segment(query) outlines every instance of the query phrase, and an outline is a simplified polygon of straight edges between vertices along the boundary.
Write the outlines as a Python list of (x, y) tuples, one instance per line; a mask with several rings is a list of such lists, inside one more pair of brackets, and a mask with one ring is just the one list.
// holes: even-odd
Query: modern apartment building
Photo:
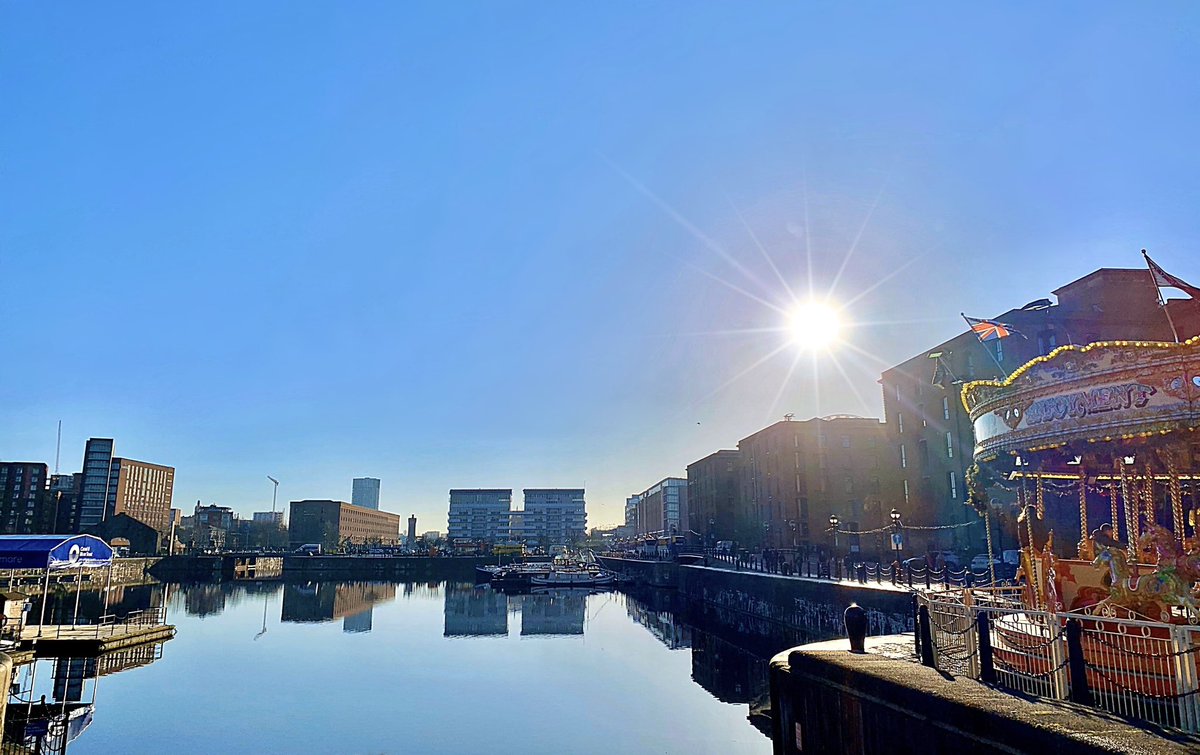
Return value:
[(352, 484), (352, 505), (370, 509), (379, 509), (380, 480), (376, 478), (364, 477), (366, 478), (354, 478)]
[[(1110, 340), (1142, 340), (1173, 341), (1172, 321), (1181, 340), (1200, 332), (1200, 308), (1193, 301), (1177, 300), (1168, 301), (1169, 321), (1159, 303), (1156, 289), (1147, 270), (1101, 268), (1052, 292), (1058, 303), (1042, 299), (992, 318), (1016, 329), (1021, 335), (981, 343), (971, 331), (964, 332), (886, 371), (881, 376), (889, 452), (885, 497), (903, 512), (905, 523), (931, 527), (978, 522), (977, 514), (964, 505), (966, 471), (973, 461), (973, 429), (960, 397), (962, 385), (973, 380), (1002, 378), (1028, 361), (1064, 345)], [(924, 534), (913, 546), (920, 553), (926, 548), (982, 545), (983, 527), (961, 527)]]
[(79, 517), (80, 493), (82, 486), (82, 473), (77, 472), (72, 474), (51, 475), (49, 492), (50, 496), (50, 504), (54, 510), (54, 533), (73, 533)]
[(738, 495), (738, 464), (741, 454), (736, 450), (719, 450), (687, 466), (688, 505), (691, 528), (702, 535), (704, 543), (710, 546), (721, 540), (734, 539)]
[(114, 446), (113, 438), (91, 438), (86, 442), (79, 496), (78, 518), (73, 522), (73, 531), (80, 531), (98, 524), (111, 512), (108, 508)]
[(293, 549), (306, 544), (318, 544), (327, 549), (334, 549), (345, 543), (360, 545), (373, 544), (394, 545), (399, 542), (400, 515), (359, 507), (342, 501), (326, 500), (302, 500), (290, 502), (289, 521), (289, 541)]
[(451, 541), (461, 538), (494, 542), (508, 540), (510, 536), (512, 489), (453, 489), (449, 491), (448, 536)]
[(640, 501), (640, 495), (636, 494), (630, 496), (626, 499), (624, 511), (624, 517), (625, 529), (627, 533), (634, 534), (638, 533), (638, 504)]
[[(842, 530), (874, 529), (888, 523), (893, 501), (883, 496), (886, 452), (886, 430), (879, 419), (843, 415), (799, 421), (782, 420), (741, 440), (738, 445), (738, 509), (735, 519), (735, 539), (742, 543), (776, 547), (832, 544), (828, 521), (831, 514), (837, 515)], [(878, 543), (860, 543), (854, 535), (849, 540), (849, 551), (876, 547)]]
[(39, 534), (53, 532), (54, 512), (53, 501), (48, 492), (49, 475), (46, 463), (30, 462), (0, 462), (0, 531), (4, 534)]
[(517, 541), (546, 546), (568, 545), (583, 539), (586, 529), (585, 490), (581, 489), (523, 489), (524, 503), (522, 512), (515, 512), (510, 522), (510, 538)]
[(687, 479), (670, 477), (657, 483), (636, 496), (637, 526), (636, 534), (677, 535), (685, 535), (689, 528)]
[(80, 480), (78, 516), (73, 529), (83, 532), (116, 513), (124, 513), (162, 532), (169, 529), (171, 503), (173, 494), (174, 468), (114, 456), (114, 440), (106, 438), (92, 438), (86, 443), (82, 475)]

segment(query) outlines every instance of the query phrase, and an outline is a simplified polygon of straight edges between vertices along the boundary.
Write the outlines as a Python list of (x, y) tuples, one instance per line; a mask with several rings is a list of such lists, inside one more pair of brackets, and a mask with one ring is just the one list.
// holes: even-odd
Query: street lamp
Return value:
[(837, 537), (840, 520), (836, 514), (831, 514), (829, 518), (830, 530), (833, 536), (833, 542), (835, 549), (837, 546)]
[(899, 561), (900, 553), (903, 543), (901, 531), (902, 525), (900, 512), (896, 508), (892, 508), (890, 512), (890, 517), (893, 530), (891, 538), (891, 542), (894, 553), (894, 561)]

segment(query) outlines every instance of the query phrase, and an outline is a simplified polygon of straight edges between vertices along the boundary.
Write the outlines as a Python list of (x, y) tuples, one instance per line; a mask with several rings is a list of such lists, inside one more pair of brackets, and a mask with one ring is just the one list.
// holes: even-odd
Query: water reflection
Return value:
[(157, 642), (105, 653), (94, 657), (34, 658), (28, 655), (17, 655), (4, 723), (4, 752), (17, 751), (11, 746), (16, 745), (30, 752), (47, 753), (66, 753), (68, 746), (78, 738), (94, 720), (98, 687), (102, 677), (149, 665), (163, 657), (163, 642)]
[[(557, 588), (508, 593), (463, 582), (312, 582), (277, 580), (169, 586), (164, 592), (179, 632), (169, 643), (127, 649), (95, 658), (41, 659), (18, 667), (5, 740), (39, 752), (64, 752), (68, 744), (82, 752), (345, 751), (558, 751), (564, 743), (586, 743), (578, 751), (662, 751), (767, 752), (770, 742), (746, 723), (763, 730), (768, 702), (767, 659), (785, 647), (838, 635), (843, 606), (798, 602), (789, 623), (756, 615), (754, 606), (733, 598), (718, 604), (693, 602), (675, 591), (608, 592)], [(223, 723), (202, 742), (158, 731), (148, 721), (168, 719), (195, 697), (203, 696), (210, 717)], [(486, 687), (498, 680), (523, 692), (518, 696), (491, 696), (488, 705), (473, 712), (479, 726), (460, 727), (463, 685)], [(129, 588), (109, 596), (115, 612), (132, 613), (159, 604), (164, 586)], [(412, 721), (403, 744), (377, 727), (331, 728), (330, 722), (382, 718), (399, 711)], [(262, 678), (285, 700), (289, 716), (265, 719), (249, 701), (260, 699)], [(314, 665), (337, 669), (337, 684), (364, 694), (330, 697), (327, 677), (310, 673)], [(901, 630), (905, 616), (873, 615), (874, 631)], [(83, 596), (83, 605), (102, 611), (98, 596)], [(556, 710), (550, 723), (535, 710)], [(594, 681), (580, 690), (579, 678)], [(97, 697), (100, 683), (111, 689)]]
[(344, 633), (363, 633), (371, 631), (373, 624), (372, 619), (374, 606), (396, 600), (396, 584), (379, 582), (354, 582), (340, 583), (318, 582), (305, 582), (284, 585), (281, 621), (294, 623), (325, 622), (342, 619)]
[(547, 636), (583, 635), (587, 600), (590, 590), (565, 588), (536, 588), (532, 590), (506, 592), (471, 583), (447, 583), (444, 596), (444, 637), (494, 637), (507, 636), (509, 632), (509, 616), (519, 616), (520, 635), (524, 637)]
[(567, 588), (550, 588), (548, 589), (536, 589), (530, 593), (510, 596), (510, 606), (515, 603), (521, 615), (520, 635), (525, 636), (539, 636), (584, 635), (584, 629), (587, 598), (591, 591)]

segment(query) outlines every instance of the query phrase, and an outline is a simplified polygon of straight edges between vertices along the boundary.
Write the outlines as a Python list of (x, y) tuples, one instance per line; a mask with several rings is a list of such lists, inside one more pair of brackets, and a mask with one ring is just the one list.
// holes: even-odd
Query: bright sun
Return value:
[(793, 343), (804, 349), (814, 351), (829, 349), (839, 341), (842, 328), (842, 322), (838, 309), (828, 303), (818, 301), (796, 304), (789, 317), (787, 330)]

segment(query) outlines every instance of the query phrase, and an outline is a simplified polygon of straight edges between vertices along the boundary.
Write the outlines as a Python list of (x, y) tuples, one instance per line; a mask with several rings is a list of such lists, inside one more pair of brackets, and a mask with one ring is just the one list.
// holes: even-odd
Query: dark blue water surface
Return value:
[(154, 602), (163, 593), (177, 636), (165, 644), (99, 662), (42, 660), (18, 670), (10, 713), (46, 694), (52, 719), (57, 701), (62, 701), (52, 732), (62, 731), (66, 711), (75, 710), (67, 732), (70, 753), (210, 753), (239, 752), (398, 753), (768, 753), (771, 745), (755, 712), (767, 706), (767, 657), (801, 638), (781, 636), (737, 615), (720, 615), (710, 608), (682, 605), (676, 593), (578, 593), (507, 594), (465, 583), (265, 582), (140, 588), (123, 597), (133, 607)]

